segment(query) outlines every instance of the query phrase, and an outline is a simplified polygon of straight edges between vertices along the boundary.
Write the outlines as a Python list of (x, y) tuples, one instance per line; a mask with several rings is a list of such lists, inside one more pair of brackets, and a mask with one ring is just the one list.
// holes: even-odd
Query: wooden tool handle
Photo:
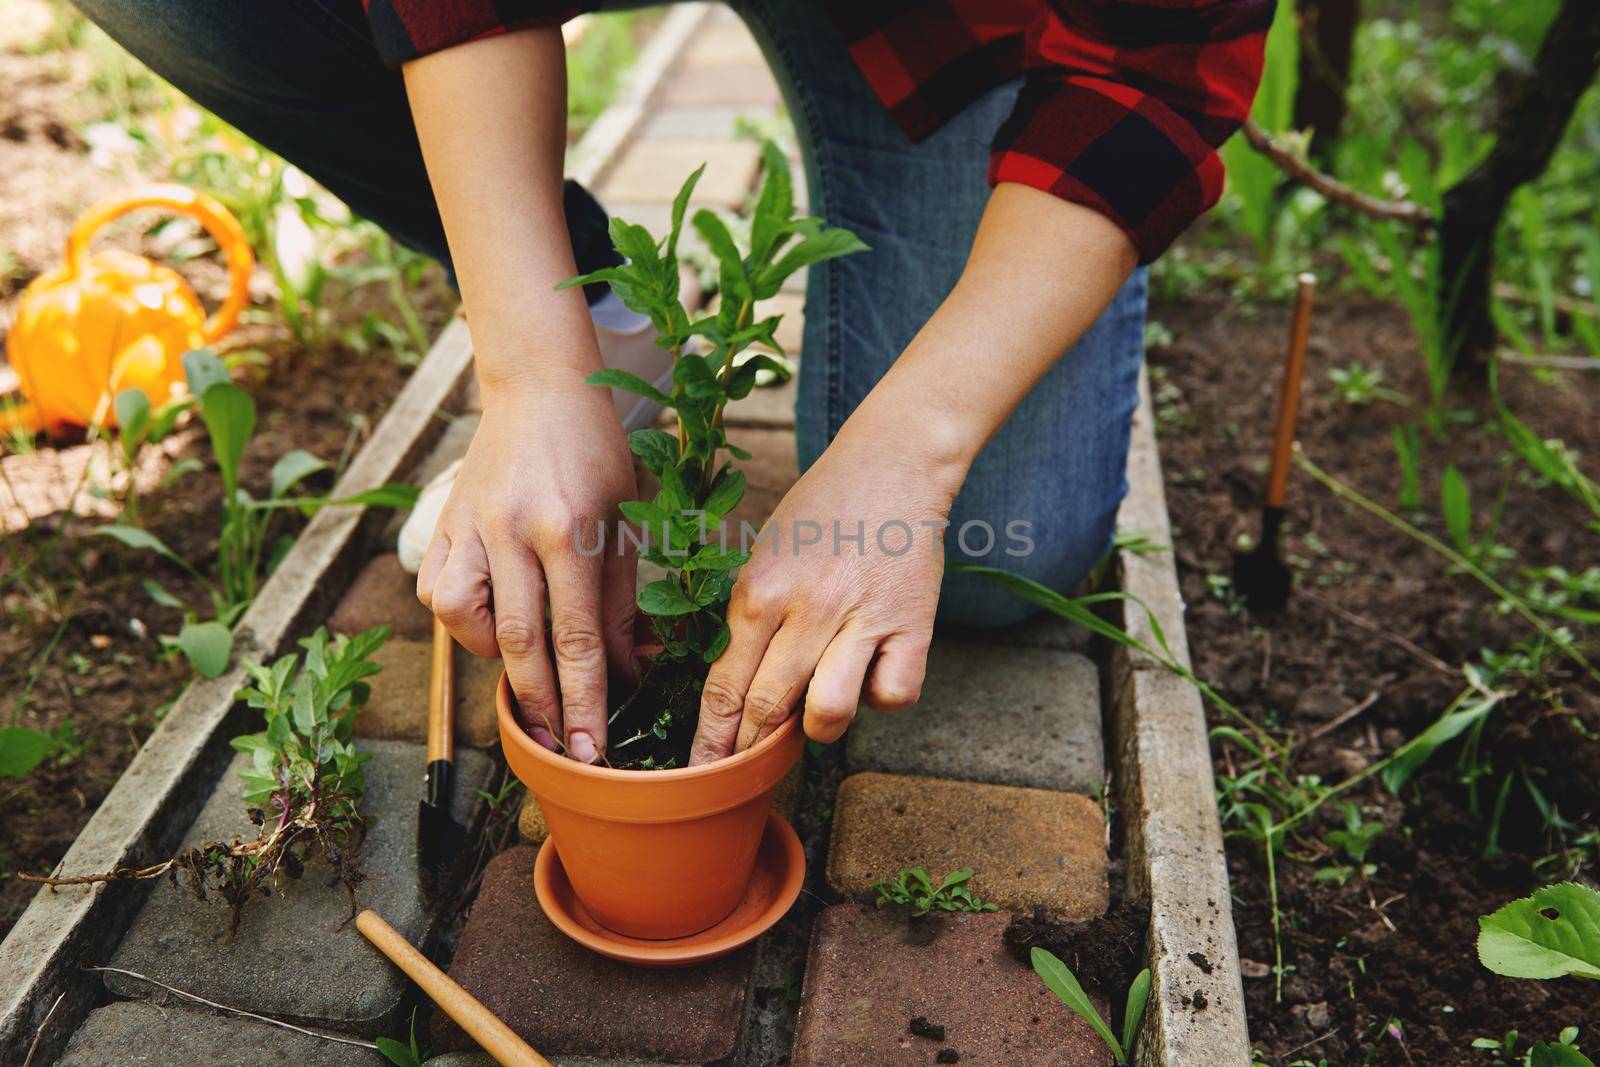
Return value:
[(549, 1060), (538, 1053), (479, 1001), (437, 967), (374, 911), (367, 909), (359, 913), (354, 922), (358, 930), (418, 985), (431, 1000), (453, 1020), (495, 1060), (506, 1067), (553, 1067)]
[(431, 678), (430, 682), (427, 733), (427, 758), (429, 765), (440, 760), (453, 761), (454, 750), (453, 731), (454, 696), (454, 642), (449, 632), (441, 621), (435, 616), (433, 630)]
[(1290, 345), (1279, 400), (1274, 445), (1269, 474), (1266, 503), (1269, 508), (1283, 508), (1285, 504), (1290, 460), (1295, 434), (1312, 308), (1317, 281), (1314, 274), (1308, 272), (1298, 275), (1298, 287), (1291, 329)]

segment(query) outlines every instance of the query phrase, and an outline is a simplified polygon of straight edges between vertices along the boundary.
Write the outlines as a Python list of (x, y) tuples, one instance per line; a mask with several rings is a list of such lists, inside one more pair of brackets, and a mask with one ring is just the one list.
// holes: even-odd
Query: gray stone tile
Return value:
[(929, 655), (928, 672), (918, 706), (897, 714), (882, 714), (863, 708), (848, 733), (847, 757), (851, 770), (866, 770), (1098, 794), (1105, 776), (1098, 673), (1093, 663), (1079, 654), (1056, 650), (936, 640)]
[(212, 1067), (258, 1067), (265, 1064), (294, 1064), (298, 1067), (377, 1067), (388, 1062), (381, 1054), (369, 1049), (301, 1034), (248, 1018), (229, 1016), (177, 1003), (162, 1005), (146, 1001), (119, 1001), (94, 1010), (72, 1038), (57, 1067), (166, 1067), (176, 1063), (206, 1064)]
[(732, 139), (738, 134), (741, 117), (758, 123), (765, 121), (774, 113), (774, 109), (758, 107), (713, 107), (681, 107), (660, 110), (646, 122), (639, 136), (648, 139), (684, 139), (693, 140)]
[[(366, 1036), (398, 1033), (405, 1023), (400, 1012), (408, 981), (349, 924), (350, 905), (342, 885), (330, 884), (326, 867), (318, 860), (298, 879), (283, 879), (270, 896), (260, 896), (247, 903), (236, 936), (229, 937), (229, 909), (221, 903), (199, 901), (183, 887), (158, 883), (111, 962), (229, 1006)], [(416, 945), (430, 939), (436, 911), (417, 886), (416, 825), (426, 752), (423, 745), (391, 741), (361, 741), (359, 747), (375, 756), (366, 766), (365, 813), (375, 820), (365, 840), (364, 879), (355, 891), (358, 907), (371, 907)], [(184, 847), (236, 836), (249, 840), (257, 833), (245, 814), (238, 770), (246, 764), (242, 754), (231, 766), (185, 838)], [(457, 750), (456, 818), (475, 822), (483, 806), (475, 790), (488, 787), (495, 767), (489, 757), (469, 749)], [(121, 996), (149, 996), (155, 988), (126, 976), (106, 974), (107, 988)]]

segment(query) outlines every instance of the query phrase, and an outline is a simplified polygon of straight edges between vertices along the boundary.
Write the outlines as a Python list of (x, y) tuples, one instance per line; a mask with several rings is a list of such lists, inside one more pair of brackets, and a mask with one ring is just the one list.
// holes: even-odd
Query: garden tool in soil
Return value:
[[(672, 354), (654, 343), (655, 334), (650, 319), (626, 308), (614, 294), (609, 294), (589, 308), (600, 352), (606, 367), (628, 371), (667, 393), (672, 389)], [(424, 487), (411, 513), (400, 532), (397, 549), (403, 567), (410, 573), (416, 573), (461, 464), (459, 459), (445, 468)], [(659, 403), (613, 388), (614, 406), (626, 432), (653, 426), (662, 411)], [(699, 286), (686, 273), (682, 285), (684, 302), (691, 307)]]
[(1286, 604), (1292, 581), (1292, 572), (1280, 557), (1280, 529), (1284, 516), (1288, 476), (1295, 434), (1311, 315), (1316, 285), (1316, 276), (1308, 272), (1299, 275), (1288, 354), (1278, 402), (1276, 427), (1260, 535), (1256, 546), (1249, 553), (1236, 553), (1234, 559), (1234, 587), (1251, 610), (1264, 611), (1276, 610)]
[(421, 988), (423, 992), (494, 1060), (505, 1067), (552, 1067), (550, 1062), (531, 1047), (506, 1024), (461, 986), (450, 978), (373, 910), (365, 909), (356, 916), (355, 926), (368, 940)]
[(467, 835), (465, 827), (452, 816), (451, 805), (455, 782), (454, 753), (454, 641), (443, 623), (435, 617), (433, 627), (432, 657), (426, 739), (427, 755), (423, 798), (419, 806), (418, 835), (419, 878), (425, 892), (436, 893), (449, 882)]
[[(136, 188), (92, 205), (68, 233), (65, 265), (36, 278), (23, 293), (6, 344), (6, 357), (19, 379), (23, 403), (0, 415), (0, 432), (21, 429), (50, 432), (69, 426), (115, 426), (115, 395), (132, 388), (140, 389), (153, 409), (179, 396), (185, 379), (182, 356), (190, 350), (216, 342), (231, 330), (249, 299), (248, 283), (255, 263), (243, 227), (218, 200), (181, 185), (164, 184)], [(89, 244), (96, 230), (118, 217), (141, 208), (159, 208), (194, 218), (212, 237), (226, 256), (230, 290), (219, 308), (208, 318), (195, 291), (175, 270), (124, 250), (106, 250), (90, 255)]]

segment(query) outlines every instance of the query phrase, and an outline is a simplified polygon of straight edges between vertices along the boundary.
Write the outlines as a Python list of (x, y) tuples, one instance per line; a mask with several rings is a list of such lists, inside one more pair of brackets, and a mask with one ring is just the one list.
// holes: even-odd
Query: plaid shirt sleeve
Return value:
[(384, 0), (363, 0), (377, 50), (385, 63), (396, 68), (410, 59), (457, 45), (527, 27), (559, 25), (600, 5), (598, 0)]
[(1273, 0), (1049, 0), (1031, 23), (1024, 44), (1025, 83), (1013, 112), (994, 137), (990, 181), (1030, 185), (1101, 212), (1127, 231), (1145, 264), (1154, 259), (1220, 197), (1224, 170), (1217, 151), (1248, 115), (1262, 69), (1266, 33), (1273, 15)]

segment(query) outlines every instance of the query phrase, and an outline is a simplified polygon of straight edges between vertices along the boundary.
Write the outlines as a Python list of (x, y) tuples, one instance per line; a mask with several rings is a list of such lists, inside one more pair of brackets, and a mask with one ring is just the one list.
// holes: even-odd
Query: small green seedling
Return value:
[(1060, 1000), (1089, 1024), (1101, 1038), (1119, 1066), (1129, 1063), (1151, 989), (1152, 975), (1148, 968), (1140, 972), (1131, 985), (1126, 999), (1122, 1021), (1122, 1034), (1120, 1042), (1092, 1002), (1071, 970), (1054, 954), (1040, 947), (1034, 947), (1031, 952), (1032, 967), (1048, 987)]
[(1333, 384), (1333, 392), (1337, 399), (1349, 406), (1365, 406), (1376, 400), (1383, 400), (1403, 406), (1410, 406), (1410, 400), (1399, 392), (1383, 386), (1384, 372), (1380, 369), (1369, 369), (1359, 362), (1354, 362), (1347, 367), (1330, 369), (1327, 376)]
[(949, 873), (936, 888), (923, 868), (904, 868), (892, 882), (879, 880), (872, 886), (877, 907), (893, 904), (910, 906), (914, 917), (923, 916), (934, 910), (958, 912), (980, 912), (996, 910), (996, 905), (984, 901), (975, 894), (967, 884), (973, 873), (972, 868), (962, 868)]
[(1494, 1053), (1494, 1063), (1519, 1064), (1523, 1067), (1594, 1067), (1593, 1062), (1578, 1049), (1577, 1040), (1580, 1031), (1576, 1025), (1564, 1028), (1555, 1042), (1535, 1042), (1525, 1052), (1517, 1053), (1522, 1039), (1516, 1029), (1508, 1031), (1502, 1039), (1479, 1037), (1472, 1041), (1471, 1048)]
[(407, 1043), (396, 1039), (385, 1037), (376, 1038), (375, 1043), (380, 1054), (397, 1067), (421, 1067), (428, 1056), (428, 1051), (418, 1043), (415, 1030), (416, 1012), (415, 1007), (411, 1016)]

